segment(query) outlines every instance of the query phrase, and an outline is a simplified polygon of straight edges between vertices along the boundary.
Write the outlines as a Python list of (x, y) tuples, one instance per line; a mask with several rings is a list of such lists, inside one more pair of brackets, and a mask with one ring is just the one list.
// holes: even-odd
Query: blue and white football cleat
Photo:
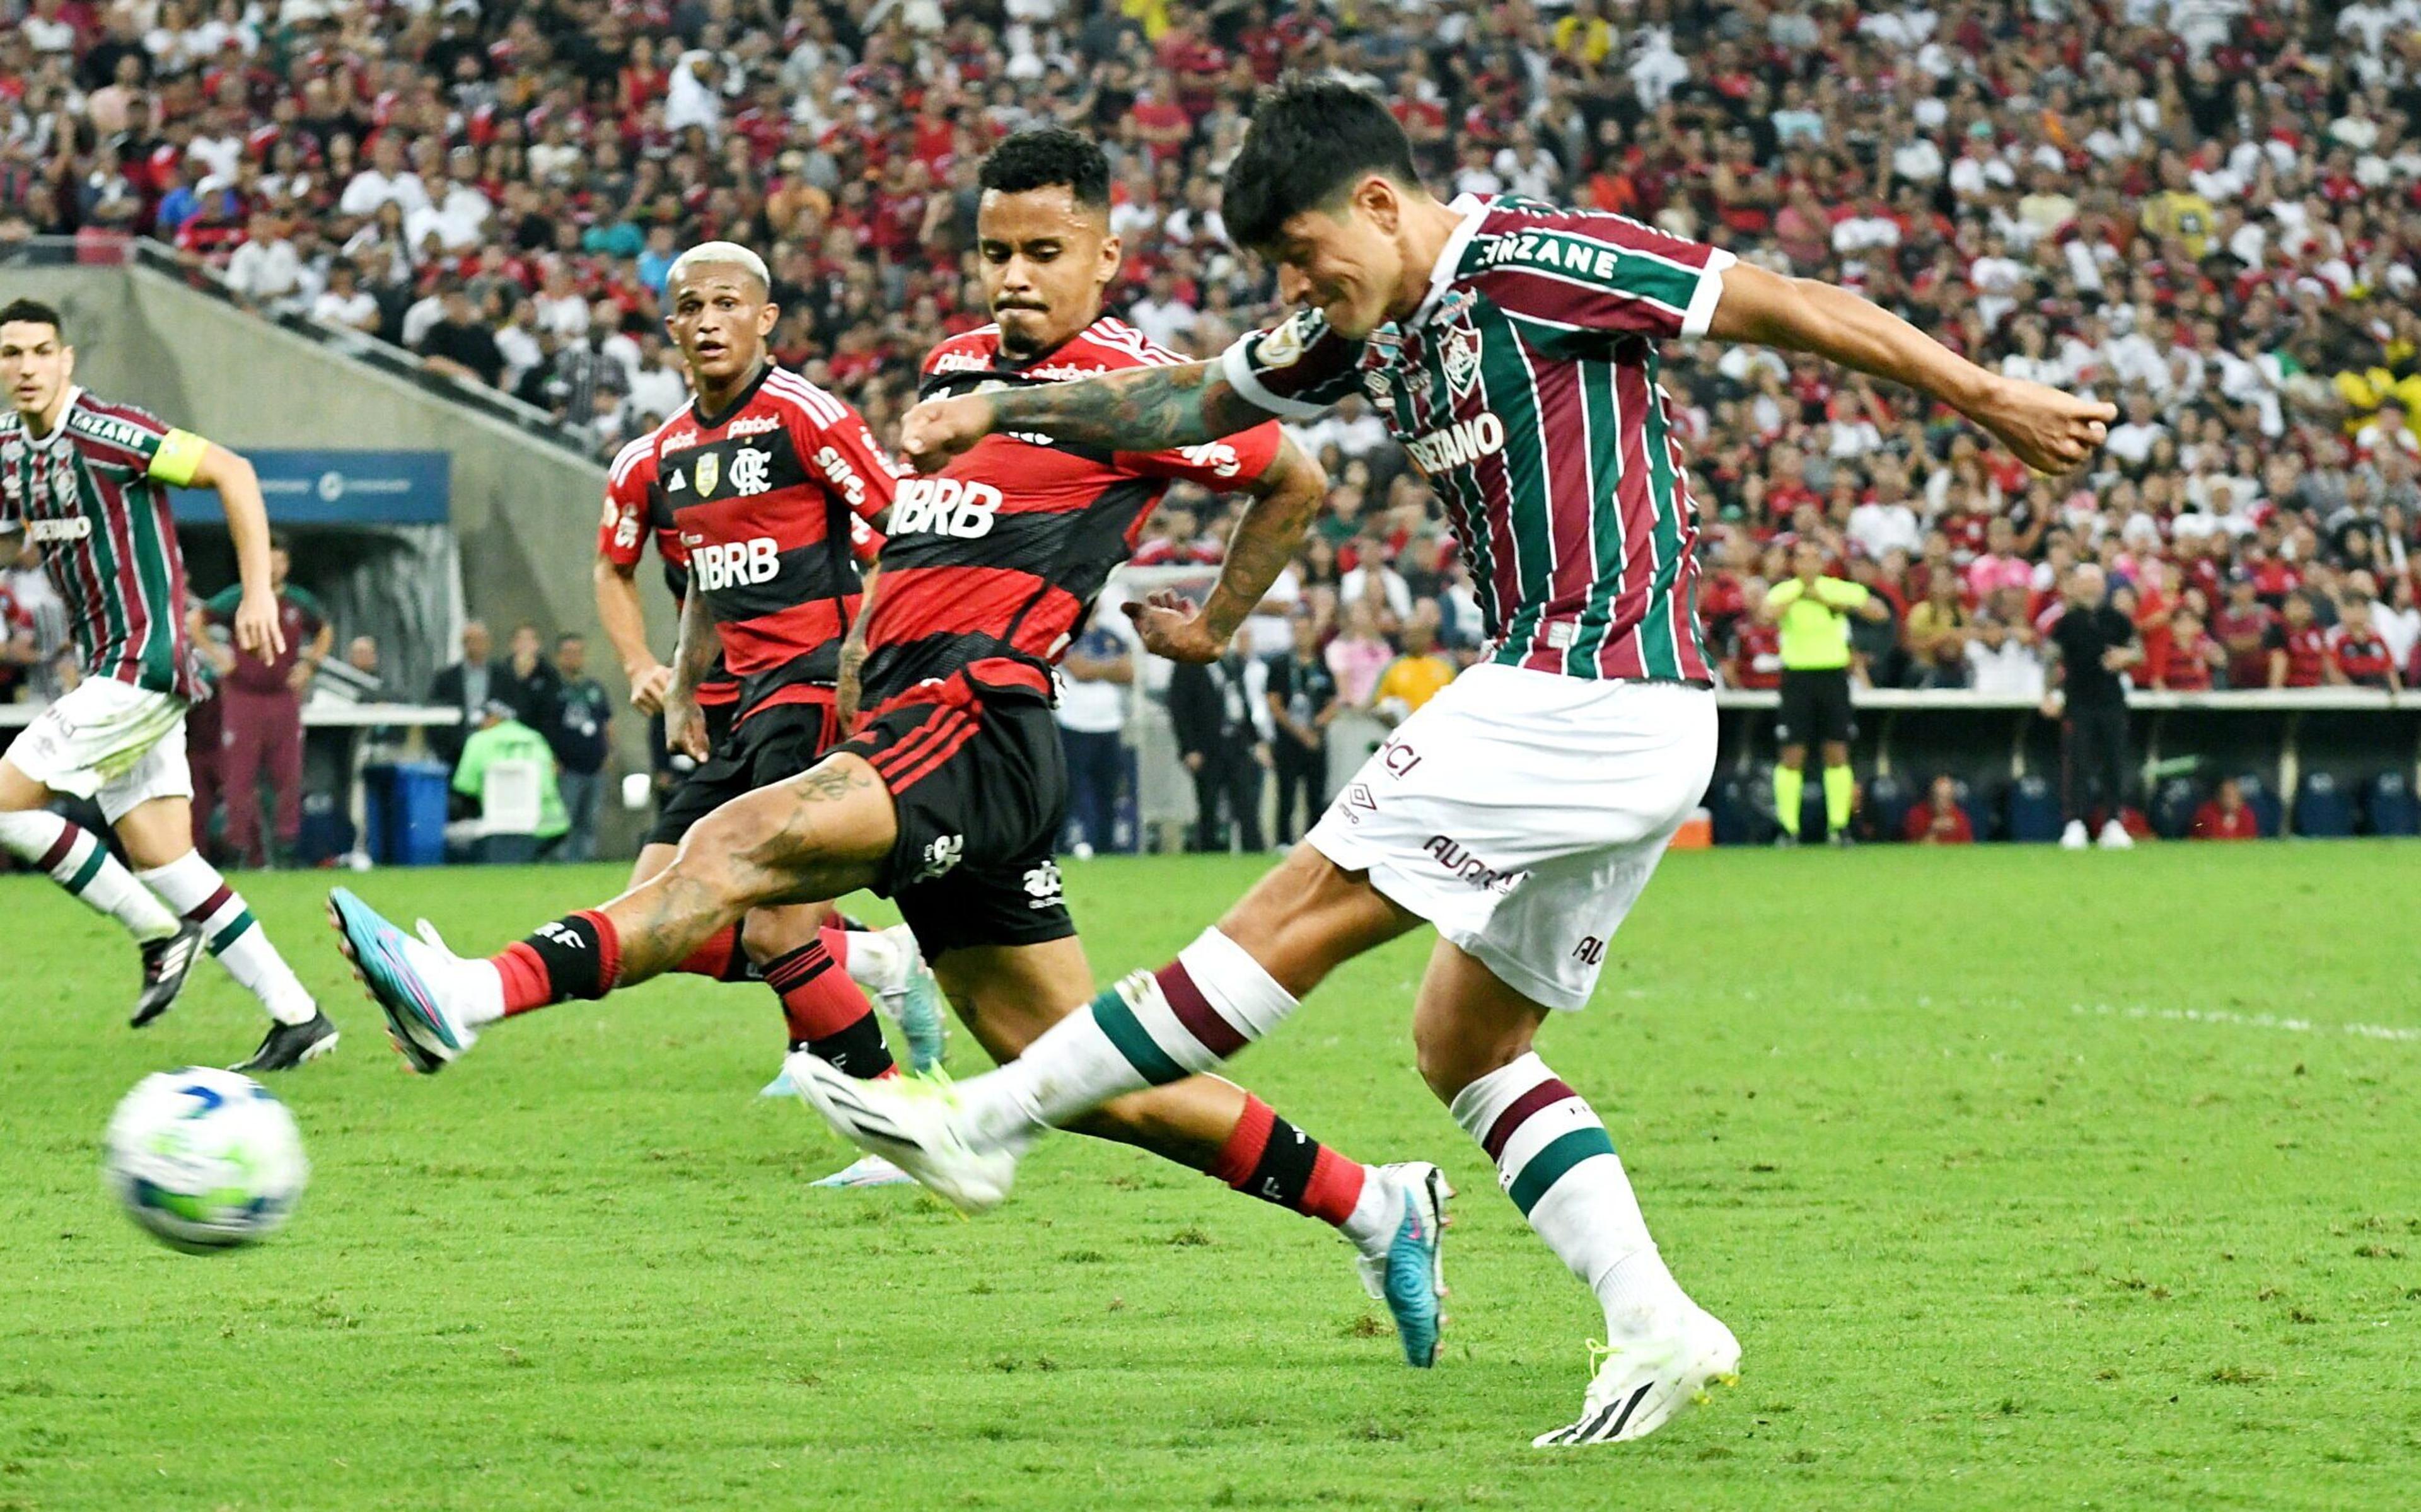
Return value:
[(1444, 1320), (1438, 1304), (1446, 1292), (1443, 1278), (1442, 1247), (1446, 1201), (1454, 1192), (1437, 1165), (1416, 1161), (1377, 1166), (1378, 1176), (1398, 1185), (1403, 1196), (1403, 1216), (1384, 1255), (1357, 1255), (1357, 1266), (1367, 1294), (1386, 1304), (1395, 1320), (1408, 1364), (1422, 1369), (1435, 1364)]
[(477, 1037), (461, 1020), (456, 1005), (480, 986), (470, 979), (472, 965), (452, 954), (424, 922), (422, 940), (406, 935), (348, 889), (339, 887), (329, 894), (328, 916), (355, 975), (386, 1017), (390, 1037), (414, 1071), (432, 1075), (466, 1051)]

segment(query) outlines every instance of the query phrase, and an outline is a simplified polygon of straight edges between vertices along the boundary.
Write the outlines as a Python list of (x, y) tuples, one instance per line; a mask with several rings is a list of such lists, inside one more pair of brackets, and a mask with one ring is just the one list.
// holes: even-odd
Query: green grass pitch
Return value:
[[(1527, 1231), (1413, 1070), (1406, 1006), (1427, 943), (1407, 941), (1346, 971), (1237, 1070), (1289, 1117), (1362, 1159), (1435, 1158), (1462, 1191), (1447, 1255), (1453, 1322), (1439, 1369), (1408, 1371), (1333, 1235), (1141, 1154), (1059, 1137), (1036, 1151), (1005, 1209), (969, 1224), (915, 1192), (809, 1191), (845, 1154), (804, 1108), (755, 1099), (779, 1047), (762, 990), (678, 981), (508, 1024), (441, 1078), (404, 1075), (319, 920), (320, 877), (239, 879), (346, 1032), (337, 1056), (284, 1079), (317, 1169), (291, 1229), (251, 1253), (195, 1259), (152, 1245), (113, 1210), (96, 1181), (96, 1142), (116, 1099), (150, 1069), (237, 1058), (258, 1034), (251, 1002), (207, 964), (172, 1017), (140, 1036), (124, 1028), (133, 948), (40, 880), (8, 879), (0, 1068), (0, 1508), (2328, 1508), (2404, 1504), (2421, 1452), (2420, 999), (2413, 987), (2415, 848), (2353, 843), (2073, 855), (2044, 850), (1688, 854), (1671, 858), (1614, 947), (1597, 1005), (1550, 1025), (1543, 1053), (1603, 1112), (1675, 1271), (1743, 1340), (1743, 1384), (1643, 1445), (1553, 1454), (1526, 1444), (1578, 1409), (1594, 1306)], [(1071, 865), (1069, 890), (1100, 970), (1158, 964), (1250, 881), (1258, 861)], [(614, 889), (601, 868), (373, 874), (365, 896), (477, 949)]]

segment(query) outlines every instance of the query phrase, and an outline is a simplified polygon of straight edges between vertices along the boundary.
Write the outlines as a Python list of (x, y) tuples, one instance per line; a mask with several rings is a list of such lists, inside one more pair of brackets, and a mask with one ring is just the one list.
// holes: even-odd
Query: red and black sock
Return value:
[(865, 993), (835, 964), (820, 937), (765, 964), (763, 977), (781, 998), (791, 1049), (803, 1049), (853, 1078), (871, 1079), (894, 1073), (896, 1067)]
[(509, 1016), (570, 999), (599, 999), (614, 990), (620, 965), (619, 939), (610, 919), (596, 911), (581, 911), (546, 926), (490, 959), (503, 981), (505, 1013)]
[(672, 969), (677, 973), (699, 975), (726, 982), (742, 982), (760, 979), (760, 974), (742, 947), (741, 936), (743, 925), (736, 924), (717, 932)]
[(1209, 1172), (1236, 1190), (1339, 1226), (1351, 1217), (1360, 1197), (1365, 1177), (1364, 1167), (1314, 1140), (1275, 1115), (1269, 1105), (1248, 1093), (1244, 1113)]

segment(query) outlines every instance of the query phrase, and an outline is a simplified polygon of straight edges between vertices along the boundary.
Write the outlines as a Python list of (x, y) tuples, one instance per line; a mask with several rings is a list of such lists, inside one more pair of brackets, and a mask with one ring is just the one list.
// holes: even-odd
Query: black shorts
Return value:
[(1774, 735), (1778, 745), (1810, 745), (1832, 741), (1848, 742), (1855, 739), (1856, 729), (1849, 673), (1846, 668), (1782, 672), (1779, 714)]
[[(722, 736), (707, 760), (694, 768), (667, 797), (645, 843), (677, 845), (694, 825), (728, 801), (809, 770), (831, 747), (838, 735), (830, 703), (801, 703), (767, 709)], [(712, 709), (707, 712), (711, 733), (716, 725)]]
[(1056, 720), (1047, 700), (1028, 692), (979, 693), (961, 676), (940, 684), (934, 701), (898, 703), (880, 711), (837, 749), (855, 753), (872, 765), (895, 801), (898, 836), (874, 889), (896, 902), (929, 961), (960, 947), (1033, 945), (1074, 936), (1054, 852), (1065, 820), (1069, 780)]

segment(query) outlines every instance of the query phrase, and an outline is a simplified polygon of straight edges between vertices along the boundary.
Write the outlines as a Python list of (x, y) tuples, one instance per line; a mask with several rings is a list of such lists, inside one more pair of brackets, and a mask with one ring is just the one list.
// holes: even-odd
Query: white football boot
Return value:
[(1624, 1442), (1646, 1437), (1686, 1411), (1710, 1399), (1710, 1387), (1737, 1385), (1741, 1348), (1729, 1329), (1710, 1314), (1691, 1303), (1673, 1327), (1608, 1346), (1591, 1345), (1596, 1368), (1580, 1417), (1571, 1424), (1533, 1439), (1534, 1448)]
[(869, 1081), (854, 1080), (809, 1053), (799, 1052), (790, 1054), (785, 1068), (803, 1099), (821, 1114), (836, 1131), (872, 1154), (882, 1156), (967, 1215), (985, 1213), (1006, 1198), (1013, 1182), (1017, 1156), (1007, 1150), (978, 1148), (968, 1142), (957, 1126), (958, 1097), (945, 1082), (898, 1076)]

